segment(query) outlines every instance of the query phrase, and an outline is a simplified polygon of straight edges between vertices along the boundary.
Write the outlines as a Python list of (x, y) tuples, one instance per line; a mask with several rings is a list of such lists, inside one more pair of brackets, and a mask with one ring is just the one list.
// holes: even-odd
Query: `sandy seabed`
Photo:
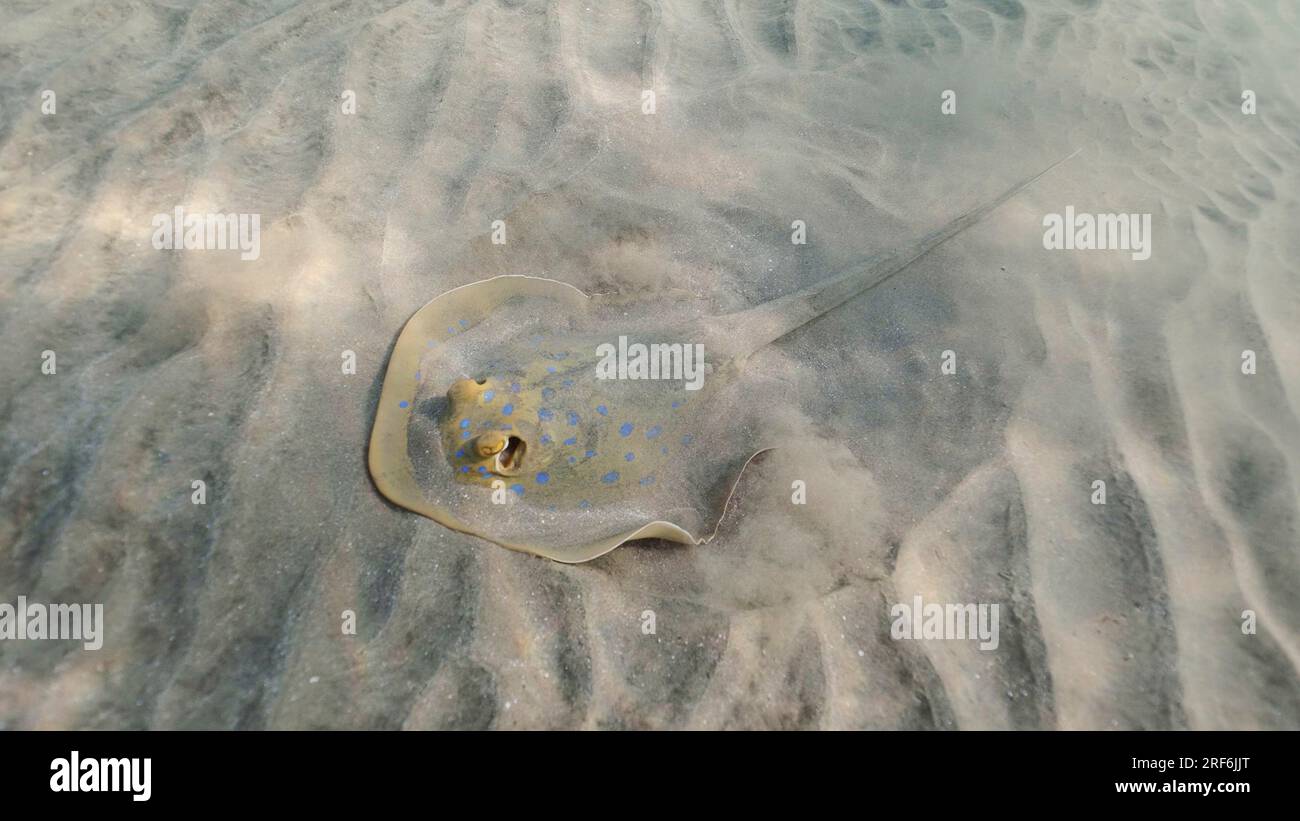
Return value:
[[(11, 728), (800, 728), (1300, 728), (1300, 274), (1300, 11), (1293, 2), (1028, 0), (189, 3), (7, 1), (0, 23), (0, 601), (103, 602), (107, 629), (99, 651), (68, 640), (0, 642), (0, 726)], [(755, 398), (784, 445), (748, 470), (715, 542), (699, 547), (640, 541), (577, 567), (511, 552), (388, 505), (366, 475), (365, 450), (387, 356), (402, 323), (435, 294), (494, 274), (537, 274), (656, 306), (692, 298), (724, 312), (776, 297), (913, 239), (1077, 148), (1083, 152), (978, 226), (895, 279), (770, 347), (752, 361)], [(924, 601), (1001, 603), (1000, 645), (891, 639), (891, 605)], [(1152, 214), (1152, 255), (1044, 249), (1042, 218), (1066, 210)], [(261, 215), (260, 253), (155, 250), (152, 219), (175, 209)], [(793, 481), (807, 482), (807, 504), (790, 504)], [(807, 224), (808, 244), (791, 244), (792, 221)], [(207, 483), (206, 505), (191, 504), (193, 481)], [(941, 373), (942, 351), (955, 352), (957, 374)], [(492, 221), (505, 222), (508, 242), (492, 244)], [(1257, 373), (1242, 373), (1242, 351), (1255, 351)], [(342, 373), (342, 351), (356, 352), (356, 374)], [(42, 373), (43, 351), (57, 354), (57, 373)]]

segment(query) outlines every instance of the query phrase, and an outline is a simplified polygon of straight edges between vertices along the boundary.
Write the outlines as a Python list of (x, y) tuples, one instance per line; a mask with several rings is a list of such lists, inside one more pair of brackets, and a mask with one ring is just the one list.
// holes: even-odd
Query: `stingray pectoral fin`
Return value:
[(458, 287), (436, 297), (417, 311), (405, 324), (394, 346), (385, 375), (368, 450), (368, 466), (377, 489), (393, 503), (430, 518), (458, 531), (477, 534), (473, 528), (455, 518), (446, 505), (428, 497), (417, 482), (408, 452), (408, 430), (419, 385), (417, 373), (427, 348), (447, 339), (451, 328), (457, 333), (467, 332), (499, 311), (508, 310), (511, 302), (521, 297), (546, 300), (572, 311), (585, 310), (589, 297), (578, 288), (556, 280), (520, 275), (504, 275)]
[(707, 544), (715, 538), (730, 507), (743, 473), (758, 457), (775, 448), (766, 446), (749, 456), (726, 486), (726, 493), (717, 512), (712, 531), (703, 536), (696, 536), (683, 527), (668, 520), (651, 521), (625, 533), (588, 543), (569, 546), (556, 546), (534, 547), (500, 543), (507, 547), (543, 556), (559, 562), (573, 564), (585, 562), (599, 557), (628, 542), (640, 539), (661, 539), (689, 545)]
[(640, 539), (660, 539), (690, 545), (698, 545), (710, 542), (717, 535), (745, 470), (757, 457), (775, 448), (767, 447), (753, 453), (741, 466), (739, 471), (727, 486), (727, 492), (718, 512), (718, 517), (711, 532), (706, 535), (698, 537), (679, 525), (667, 520), (659, 520), (648, 522), (630, 531), (585, 543), (569, 545), (534, 545), (504, 541), (488, 537), (467, 527), (463, 527), (438, 519), (449, 526), (460, 531), (480, 536), (508, 548), (548, 558), (562, 563), (575, 564), (592, 560), (612, 551), (625, 543)]
[(599, 557), (630, 541), (640, 539), (661, 539), (691, 545), (703, 543), (707, 539), (698, 539), (681, 527), (669, 521), (654, 521), (645, 524), (635, 530), (589, 543), (569, 546), (550, 546), (534, 547), (506, 544), (504, 546), (546, 557), (559, 562), (573, 564), (585, 562)]

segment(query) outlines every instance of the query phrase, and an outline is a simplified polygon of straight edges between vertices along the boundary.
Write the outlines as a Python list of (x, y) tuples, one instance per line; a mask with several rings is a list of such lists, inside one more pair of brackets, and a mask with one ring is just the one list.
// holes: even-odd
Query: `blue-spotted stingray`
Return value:
[[(451, 528), (515, 549), (570, 563), (591, 560), (630, 540), (653, 537), (696, 545), (712, 539), (743, 468), (764, 448), (745, 392), (744, 363), (753, 352), (885, 281), (973, 225), (1063, 160), (905, 247), (872, 258), (842, 274), (752, 308), (725, 315), (691, 314), (661, 316), (655, 308), (592, 297), (561, 281), (522, 275), (499, 276), (444, 292), (417, 311), (402, 329), (390, 358), (379, 401), (369, 451), (369, 469), (377, 487), (390, 501)], [(651, 369), (638, 345), (657, 345)], [(689, 378), (699, 362), (684, 359), (702, 348), (705, 364)]]

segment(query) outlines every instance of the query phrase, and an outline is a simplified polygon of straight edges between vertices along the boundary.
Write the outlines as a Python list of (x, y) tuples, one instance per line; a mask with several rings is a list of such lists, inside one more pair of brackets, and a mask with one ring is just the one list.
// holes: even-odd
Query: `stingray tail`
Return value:
[(729, 329), (728, 338), (738, 356), (744, 356), (781, 337), (867, 291), (887, 281), (954, 237), (981, 221), (995, 210), (1043, 176), (1079, 153), (1079, 149), (1030, 177), (1021, 181), (993, 200), (961, 215), (910, 245), (882, 256), (874, 257), (846, 272), (789, 295), (727, 317)]

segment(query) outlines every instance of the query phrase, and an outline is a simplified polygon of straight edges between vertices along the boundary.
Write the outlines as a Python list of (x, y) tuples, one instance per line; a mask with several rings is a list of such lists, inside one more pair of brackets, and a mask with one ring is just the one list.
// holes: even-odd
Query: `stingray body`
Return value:
[(889, 278), (979, 220), (1043, 174), (1045, 170), (910, 245), (783, 298), (729, 315), (682, 314), (666, 317), (615, 302), (597, 300), (560, 281), (528, 276), (502, 276), (456, 288), (433, 299), (410, 318), (396, 342), (383, 384), (369, 450), (369, 469), (378, 489), (392, 502), (449, 526), (511, 548), (566, 562), (585, 562), (635, 538), (660, 538), (695, 544), (711, 539), (742, 469), (763, 448), (745, 402), (743, 363), (749, 354)]

